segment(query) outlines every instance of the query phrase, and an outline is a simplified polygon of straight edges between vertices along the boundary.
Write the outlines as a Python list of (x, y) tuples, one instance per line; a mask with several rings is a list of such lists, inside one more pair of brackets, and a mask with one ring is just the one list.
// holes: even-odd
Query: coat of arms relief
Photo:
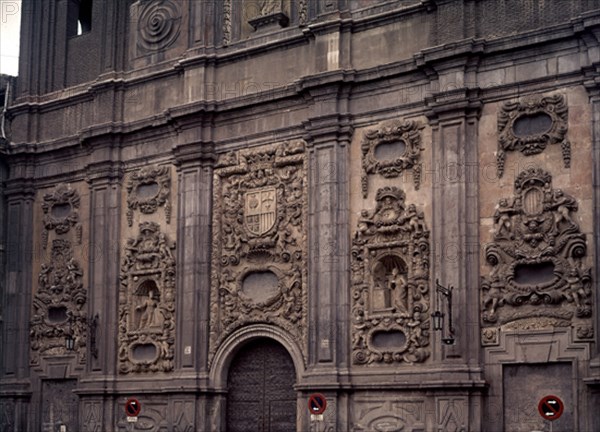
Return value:
[(210, 349), (213, 356), (220, 343), (235, 330), (246, 324), (257, 323), (269, 323), (279, 326), (294, 337), (301, 339), (305, 337), (305, 318), (307, 303), (305, 286), (306, 276), (306, 260), (304, 252), (306, 248), (306, 169), (305, 146), (303, 141), (294, 141), (256, 149), (231, 152), (220, 157), (215, 168), (214, 187), (213, 236)]

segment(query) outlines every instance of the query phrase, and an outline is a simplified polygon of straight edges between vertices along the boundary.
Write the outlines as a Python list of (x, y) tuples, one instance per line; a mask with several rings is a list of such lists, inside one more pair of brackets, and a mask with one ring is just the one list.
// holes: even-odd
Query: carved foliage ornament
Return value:
[(85, 363), (85, 350), (87, 334), (87, 324), (85, 306), (87, 298), (87, 292), (83, 285), (83, 272), (81, 266), (73, 257), (70, 241), (63, 239), (54, 239), (52, 244), (50, 261), (41, 265), (41, 269), (38, 278), (38, 286), (33, 299), (33, 316), (30, 324), (31, 358), (31, 364), (39, 364), (40, 357), (44, 357), (67, 354), (65, 346), (65, 340), (68, 335), (73, 336), (75, 343), (75, 350), (81, 363)]
[(215, 171), (214, 190), (212, 287), (216, 288), (211, 293), (211, 310), (210, 351), (212, 356), (224, 339), (236, 329), (249, 323), (271, 323), (288, 331), (290, 335), (301, 340), (305, 337), (306, 293), (305, 287), (306, 271), (305, 251), (306, 247), (305, 221), (307, 204), (305, 172), (306, 166), (304, 145), (301, 141), (255, 149), (232, 152), (219, 158)]
[(541, 153), (548, 145), (561, 144), (564, 165), (567, 169), (570, 165), (571, 155), (570, 144), (566, 137), (568, 126), (568, 109), (562, 94), (543, 97), (534, 97), (518, 102), (505, 102), (498, 114), (498, 131), (499, 135), (497, 159), (497, 166), (500, 178), (504, 173), (505, 153), (509, 151), (519, 151), (528, 156)]
[(79, 244), (81, 244), (82, 236), (82, 227), (79, 221), (79, 214), (80, 198), (78, 192), (68, 185), (59, 184), (52, 193), (44, 195), (42, 204), (44, 228), (42, 234), (42, 245), (45, 250), (47, 246), (49, 231), (54, 230), (57, 235), (67, 234), (71, 228), (75, 228), (76, 237)]
[(591, 301), (591, 268), (583, 266), (583, 259), (586, 255), (586, 240), (574, 218), (578, 207), (576, 200), (559, 189), (552, 189), (552, 175), (541, 169), (531, 168), (519, 174), (515, 182), (515, 196), (511, 199), (501, 199), (494, 216), (494, 239), (485, 249), (487, 263), (492, 267), (488, 276), (482, 279), (483, 322), (485, 326), (506, 324), (518, 320), (523, 322), (533, 317), (539, 328), (543, 323), (559, 327), (564, 320), (585, 324), (592, 314)]
[(181, 21), (181, 11), (178, 3), (170, 0), (158, 0), (154, 1), (146, 1), (141, 4), (139, 11), (139, 16), (137, 22), (137, 28), (139, 36), (138, 42), (138, 46), (147, 51), (154, 51), (166, 48), (172, 44), (178, 37), (180, 33)]
[(421, 130), (425, 127), (416, 121), (396, 121), (385, 127), (365, 132), (361, 147), (362, 151), (362, 161), (363, 173), (361, 181), (363, 197), (367, 198), (368, 188), (368, 174), (379, 174), (386, 178), (395, 178), (399, 176), (406, 170), (412, 169), (414, 183), (417, 190), (420, 186), (422, 169), (421, 160)]
[(429, 233), (424, 220), (424, 214), (416, 209), (414, 204), (406, 206), (404, 192), (396, 187), (385, 187), (378, 190), (376, 197), (376, 208), (371, 212), (362, 210), (352, 245), (352, 339), (353, 360), (355, 364), (396, 363), (412, 363), (425, 361), (429, 355), (429, 320), (430, 298), (428, 285), (429, 277)]
[(165, 213), (166, 222), (170, 224), (171, 213), (170, 190), (171, 183), (170, 178), (170, 169), (166, 166), (160, 167), (145, 167), (131, 174), (127, 184), (127, 191), (128, 195), (127, 200), (128, 207), (127, 216), (128, 225), (133, 226), (133, 211), (138, 209), (144, 214), (151, 214), (157, 211), (158, 207), (163, 206)]
[(175, 280), (175, 262), (172, 251), (176, 246), (170, 243), (158, 224), (153, 222), (144, 222), (139, 225), (139, 233), (137, 238), (131, 238), (127, 241), (121, 266), (119, 301), (119, 373), (169, 371), (173, 369), (173, 349), (175, 334), (174, 310)]

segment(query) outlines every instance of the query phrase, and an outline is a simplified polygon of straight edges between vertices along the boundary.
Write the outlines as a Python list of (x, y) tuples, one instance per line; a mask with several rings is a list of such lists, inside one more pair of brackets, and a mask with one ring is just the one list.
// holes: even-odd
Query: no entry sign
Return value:
[(544, 419), (552, 421), (557, 420), (562, 414), (564, 410), (564, 404), (561, 399), (556, 396), (548, 395), (541, 399), (538, 405), (538, 410), (540, 414)]
[(133, 398), (129, 398), (125, 404), (125, 411), (127, 416), (130, 417), (137, 417), (139, 414), (141, 410), (141, 405), (140, 403), (137, 399)]
[(318, 415), (323, 414), (327, 406), (327, 401), (324, 395), (319, 393), (315, 393), (310, 396), (308, 402), (308, 406), (310, 413), (314, 415)]

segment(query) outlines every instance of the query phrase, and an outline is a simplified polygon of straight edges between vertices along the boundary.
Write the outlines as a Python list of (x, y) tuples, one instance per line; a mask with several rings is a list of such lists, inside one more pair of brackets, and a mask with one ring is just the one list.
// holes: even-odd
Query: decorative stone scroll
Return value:
[(568, 108), (562, 95), (544, 96), (537, 96), (518, 102), (505, 102), (498, 114), (498, 131), (499, 135), (497, 159), (497, 167), (500, 178), (503, 174), (506, 154), (507, 151), (519, 151), (527, 156), (541, 153), (548, 145), (561, 144), (564, 165), (567, 169), (570, 165), (571, 157), (570, 143), (566, 138), (568, 127)]
[(165, 166), (159, 167), (145, 167), (131, 174), (127, 184), (127, 191), (128, 195), (127, 200), (128, 207), (127, 214), (127, 219), (129, 227), (133, 225), (133, 211), (138, 209), (144, 214), (151, 214), (157, 211), (158, 207), (163, 206), (166, 221), (169, 225), (171, 216), (170, 188), (171, 184), (169, 167)]
[(79, 214), (80, 198), (78, 192), (65, 184), (59, 184), (52, 193), (46, 194), (43, 198), (42, 209), (44, 214), (43, 218), (42, 245), (45, 250), (47, 246), (49, 231), (54, 230), (56, 234), (60, 235), (67, 234), (71, 228), (75, 229), (77, 242), (81, 245), (82, 235), (82, 227), (79, 221)]
[(363, 171), (361, 182), (363, 197), (366, 198), (368, 193), (368, 175), (373, 174), (379, 174), (386, 178), (395, 178), (399, 176), (406, 170), (412, 169), (414, 185), (417, 190), (420, 186), (422, 169), (421, 160), (421, 130), (425, 127), (417, 121), (394, 121), (389, 126), (365, 132), (361, 146), (362, 150), (362, 165)]
[(405, 205), (405, 192), (395, 187), (385, 187), (377, 190), (375, 211), (370, 212), (363, 209), (352, 244), (352, 340), (353, 362), (357, 364), (396, 363), (413, 363), (425, 361), (429, 355), (430, 300), (429, 287), (429, 232), (426, 226), (423, 213), (417, 210), (415, 204)]
[[(586, 254), (586, 237), (581, 232), (575, 217), (578, 207), (576, 200), (561, 190), (552, 188), (552, 176), (542, 169), (531, 168), (520, 173), (515, 182), (515, 196), (511, 199), (500, 199), (494, 218), (494, 240), (485, 248), (486, 260), (492, 268), (489, 274), (482, 278), (482, 320), (484, 326), (502, 326), (516, 329), (574, 325), (582, 327), (589, 325), (592, 312), (591, 303), (591, 269), (582, 265)], [(487, 332), (484, 339), (493, 340), (491, 333)], [(588, 334), (582, 329), (580, 338)]]
[(170, 243), (158, 224), (153, 222), (144, 222), (139, 225), (139, 233), (137, 237), (128, 239), (121, 265), (121, 282), (119, 294), (119, 371), (124, 374), (128, 373), (169, 371), (173, 369), (175, 326), (174, 318), (175, 304), (174, 300), (175, 290), (175, 260), (173, 256), (175, 245)]
[(170, 0), (141, 1), (137, 23), (137, 29), (139, 37), (138, 42), (138, 47), (144, 51), (155, 51), (167, 48), (174, 43), (180, 34), (181, 20), (181, 11), (178, 3)]
[(222, 341), (236, 329), (249, 323), (269, 323), (280, 327), (299, 340), (305, 340), (307, 300), (306, 295), (306, 236), (305, 232), (307, 209), (305, 144), (302, 140), (255, 149), (232, 152), (220, 157), (215, 168), (214, 187), (213, 236), (210, 349), (211, 357)]
[(56, 239), (52, 242), (50, 262), (42, 264), (38, 279), (38, 286), (33, 298), (33, 312), (30, 324), (31, 356), (31, 364), (38, 365), (41, 357), (49, 357), (69, 354), (66, 349), (65, 339), (70, 335), (74, 340), (74, 353), (78, 356), (80, 363), (85, 363), (86, 353), (87, 324), (85, 306), (87, 299), (87, 292), (83, 284), (83, 271), (80, 264), (74, 259), (70, 241), (63, 239)]

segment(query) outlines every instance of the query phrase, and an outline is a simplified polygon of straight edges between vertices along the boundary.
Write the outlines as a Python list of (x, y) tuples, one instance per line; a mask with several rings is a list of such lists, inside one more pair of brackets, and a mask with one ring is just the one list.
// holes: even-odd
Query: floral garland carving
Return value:
[[(415, 363), (425, 361), (429, 356), (430, 299), (429, 290), (429, 232), (426, 226), (423, 213), (418, 211), (414, 204), (406, 206), (404, 192), (396, 187), (385, 187), (377, 190), (375, 210), (370, 212), (363, 209), (352, 244), (352, 341), (353, 363), (361, 365), (384, 363)], [(376, 343), (378, 337), (395, 337), (396, 347)]]

